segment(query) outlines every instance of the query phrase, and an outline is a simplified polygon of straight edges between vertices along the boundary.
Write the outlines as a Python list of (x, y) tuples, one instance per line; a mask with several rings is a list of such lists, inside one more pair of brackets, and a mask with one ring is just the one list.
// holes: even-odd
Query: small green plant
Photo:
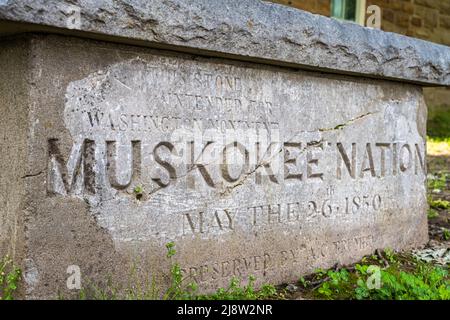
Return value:
[(323, 278), (325, 275), (326, 277), (327, 271), (321, 268), (319, 268), (314, 271), (314, 272), (318, 278)]
[(445, 228), (443, 230), (443, 236), (444, 240), (448, 241), (449, 239), (450, 241), (450, 230), (449, 230)]
[(175, 245), (173, 242), (170, 242), (166, 244), (167, 254), (167, 258), (171, 259), (176, 254)]
[(428, 179), (427, 180), (427, 184), (428, 188), (430, 191), (438, 189), (441, 190), (446, 188), (446, 174), (442, 173), (434, 175), (430, 175)]
[(21, 275), (21, 270), (15, 266), (9, 256), (5, 256), (0, 262), (0, 300), (12, 300), (14, 292), (17, 290)]
[(439, 217), (439, 212), (433, 209), (429, 209), (427, 213), (428, 219), (431, 219)]
[(267, 299), (279, 297), (276, 289), (273, 285), (265, 284), (261, 286), (260, 290), (255, 290), (254, 283), (256, 279), (254, 276), (249, 276), (249, 279), (247, 285), (241, 285), (241, 280), (235, 277), (232, 278), (228, 287), (229, 288), (219, 288), (215, 293), (208, 295), (200, 295), (196, 297), (196, 299), (203, 300), (250, 300)]
[[(166, 244), (167, 253), (167, 257), (171, 260), (170, 276), (171, 274), (171, 284), (165, 294), (163, 298), (164, 300), (169, 299), (175, 300), (180, 299), (188, 299), (192, 298), (190, 292), (183, 290), (182, 286), (183, 278), (181, 268), (179, 264), (172, 261), (172, 260), (176, 253), (175, 246), (174, 242), (170, 242)], [(196, 289), (196, 285), (192, 284), (191, 287), (192, 289)]]
[[(345, 293), (349, 290), (348, 285), (350, 285), (349, 279), (350, 273), (345, 268), (336, 271), (332, 270), (325, 272), (326, 277), (324, 282), (318, 287), (317, 291), (320, 296), (331, 300), (334, 296), (337, 300), (345, 297)], [(325, 274), (321, 273), (322, 277)]]
[(395, 263), (396, 261), (396, 257), (395, 253), (392, 249), (388, 248), (384, 250), (384, 253), (387, 259), (390, 263)]
[(298, 282), (298, 283), (304, 287), (305, 288), (307, 287), (309, 282), (307, 280), (306, 281), (304, 277), (301, 277)]
[[(411, 269), (411, 260), (408, 260), (408, 269), (403, 268), (399, 256), (392, 251), (386, 250), (385, 255), (392, 265), (384, 268), (363, 264), (356, 264), (354, 272), (349, 272), (345, 269), (328, 271), (324, 282), (315, 290), (316, 294), (319, 298), (332, 299), (356, 299), (393, 300), (446, 300), (450, 299), (450, 281), (448, 272), (448, 268), (435, 266), (418, 261), (414, 261), (414, 269)], [(369, 277), (379, 276), (379, 286), (370, 285)], [(378, 271), (375, 275), (374, 270)]]
[(429, 204), (431, 208), (436, 209), (450, 209), (450, 202), (446, 200), (439, 199), (433, 200), (435, 199), (429, 199)]
[(142, 186), (136, 186), (133, 190), (134, 193), (137, 200), (138, 200), (142, 199), (144, 190), (143, 190)]

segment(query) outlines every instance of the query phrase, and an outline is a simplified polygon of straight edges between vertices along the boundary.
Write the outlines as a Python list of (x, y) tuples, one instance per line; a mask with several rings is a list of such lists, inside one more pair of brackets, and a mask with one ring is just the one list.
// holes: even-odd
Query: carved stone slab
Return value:
[(31, 93), (20, 103), (11, 96), (6, 100), (18, 108), (9, 111), (12, 118), (25, 111), (28, 123), (22, 138), (27, 155), (23, 170), (25, 195), (23, 204), (25, 248), (17, 253), (23, 257), (28, 297), (48, 297), (59, 290), (65, 291), (67, 265), (80, 265), (84, 281), (96, 281), (111, 275), (124, 279), (134, 264), (145, 274), (153, 274), (163, 282), (169, 263), (165, 253), (165, 243), (174, 242), (177, 250), (176, 258), (189, 280), (197, 282), (203, 291), (227, 285), (232, 277), (247, 278), (253, 274), (259, 283), (291, 281), (318, 268), (353, 262), (378, 248), (409, 248), (427, 242), (426, 211), (425, 132), (426, 110), (420, 87), (412, 85), (344, 76), (333, 76), (254, 64), (212, 59), (55, 36), (35, 36), (23, 42), (34, 58), (29, 70), (31, 78), (22, 80)]

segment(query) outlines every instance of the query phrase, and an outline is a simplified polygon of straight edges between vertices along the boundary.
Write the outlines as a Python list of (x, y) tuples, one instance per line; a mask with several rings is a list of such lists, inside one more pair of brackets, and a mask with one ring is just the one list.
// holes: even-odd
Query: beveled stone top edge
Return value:
[[(122, 42), (138, 43), (150, 46), (160, 46), (174, 50), (189, 49), (204, 55), (230, 56), (235, 59), (304, 68), (335, 73), (351, 74), (361, 76), (410, 82), (426, 86), (450, 86), (450, 47), (400, 35), (381, 31), (313, 14), (285, 6), (257, 0), (149, 0), (100, 0), (94, 1), (70, 0), (0, 0), (0, 20), (15, 23), (8, 33), (28, 31), (29, 25), (58, 28), (60, 32), (89, 37), (93, 34), (120, 38)], [(17, 23), (23, 24), (23, 28), (14, 28)]]

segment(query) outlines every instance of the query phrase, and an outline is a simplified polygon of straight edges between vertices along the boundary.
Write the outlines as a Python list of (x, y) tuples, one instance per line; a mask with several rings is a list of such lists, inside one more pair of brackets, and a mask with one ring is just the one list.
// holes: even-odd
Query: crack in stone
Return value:
[[(264, 159), (267, 154), (267, 149), (260, 162), (255, 165), (254, 169), (244, 175), (238, 182), (231, 186), (225, 188), (223, 191), (219, 192), (219, 196), (223, 196), (227, 194), (232, 190), (244, 184), (244, 182), (260, 168), (263, 166), (270, 164), (273, 159), (280, 153), (284, 150), (284, 146), (282, 146), (268, 159)], [(307, 150), (312, 147), (316, 147), (320, 145), (324, 142), (323, 138), (317, 141), (313, 141), (309, 142), (300, 150), (299, 155), (302, 154)], [(174, 178), (169, 177), (169, 181), (174, 181), (175, 182), (183, 178), (187, 177), (190, 173), (196, 169), (196, 165), (191, 165), (185, 173), (185, 174), (178, 176)], [(150, 196), (165, 188), (159, 187), (154, 189), (147, 193), (147, 196)], [(291, 142), (293, 138), (297, 136), (300, 133), (296, 133), (289, 138), (286, 142)], [(205, 168), (215, 163), (216, 162), (210, 162), (205, 164), (202, 164)], [(201, 156), (201, 153), (197, 158), (194, 163), (198, 161)], [(351, 120), (350, 121), (366, 116), (367, 114)]]
[(23, 179), (33, 177), (39, 176), (39, 175), (43, 174), (43, 171), (39, 171), (38, 173), (32, 174), (28, 174), (21, 177)]
[(352, 124), (356, 121), (362, 119), (371, 115), (374, 115), (378, 113), (379, 112), (369, 112), (356, 117), (351, 119), (345, 122), (346, 123), (339, 124), (333, 128), (320, 128), (316, 131), (323, 132), (327, 132), (331, 131), (340, 130)]
[[(271, 160), (277, 155), (283, 151), (283, 148), (280, 148), (272, 157), (265, 161), (262, 161), (256, 165), (254, 169), (247, 173), (235, 184), (231, 186), (226, 187), (224, 190), (219, 193), (220, 196), (224, 196), (229, 193), (234, 189), (244, 184), (245, 181), (254, 173), (260, 168), (265, 165), (270, 164)], [(265, 155), (268, 152), (266, 151)], [(264, 158), (265, 154), (263, 157)]]
[[(255, 168), (246, 174), (245, 173), (244, 177), (235, 184), (226, 188), (223, 191), (219, 192), (220, 196), (224, 196), (229, 193), (234, 189), (244, 184), (244, 182), (260, 168), (265, 165), (270, 164), (274, 157), (276, 156), (284, 150), (284, 149), (283, 145), (279, 150), (277, 150), (273, 156), (264, 162), (261, 162), (255, 166)], [(299, 155), (304, 153), (307, 150), (312, 147), (315, 147), (323, 143), (325, 141), (322, 139), (318, 141), (313, 141), (306, 144), (306, 146), (301, 149), (299, 153)], [(288, 138), (288, 142), (292, 140), (292, 138), (296, 136), (298, 134), (294, 134), (289, 140)], [(264, 158), (267, 153), (267, 150), (263, 157)]]
[[(234, 189), (244, 184), (246, 180), (255, 173), (258, 169), (271, 163), (275, 156), (276, 156), (284, 150), (282, 145), (270, 158), (265, 160), (264, 158), (267, 154), (267, 149), (263, 157), (263, 158), (251, 171), (246, 173), (238, 182), (231, 186), (226, 187), (223, 191), (219, 192), (219, 196), (224, 196), (230, 193)], [(347, 126), (352, 124), (356, 121), (378, 113), (380, 112), (368, 112), (358, 116), (349, 120), (342, 124), (339, 124), (333, 128), (320, 128), (310, 132), (328, 132), (342, 129)], [(323, 138), (317, 141), (312, 141), (308, 143), (300, 150), (299, 154), (303, 153), (311, 147), (316, 147), (320, 145), (324, 142)], [(196, 169), (196, 165), (192, 165), (186, 172), (184, 175), (178, 176), (174, 179), (169, 177), (169, 181), (176, 181), (181, 179), (185, 177), (189, 174)], [(147, 193), (147, 196), (150, 196), (165, 188), (159, 187)], [(290, 141), (300, 133), (296, 133), (289, 139), (286, 141)], [(205, 167), (207, 167), (215, 162), (205, 164), (201, 164)], [(198, 161), (201, 155), (199, 155), (194, 163)]]

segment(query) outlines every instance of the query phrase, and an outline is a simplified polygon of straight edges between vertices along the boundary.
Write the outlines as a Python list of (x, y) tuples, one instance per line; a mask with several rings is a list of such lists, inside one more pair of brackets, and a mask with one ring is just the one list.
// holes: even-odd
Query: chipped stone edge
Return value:
[(426, 86), (450, 86), (450, 47), (383, 31), (362, 27), (352, 23), (342, 22), (281, 5), (257, 0), (197, 0), (193, 1), (177, 0), (160, 0), (156, 1), (134, 0), (64, 1), (50, 0), (2, 0), (0, 4), (0, 34), (29, 31), (54, 32), (90, 38), (110, 37), (106, 40), (195, 53), (210, 56), (215, 56), (316, 70), (330, 73), (347, 74), (415, 83)]

